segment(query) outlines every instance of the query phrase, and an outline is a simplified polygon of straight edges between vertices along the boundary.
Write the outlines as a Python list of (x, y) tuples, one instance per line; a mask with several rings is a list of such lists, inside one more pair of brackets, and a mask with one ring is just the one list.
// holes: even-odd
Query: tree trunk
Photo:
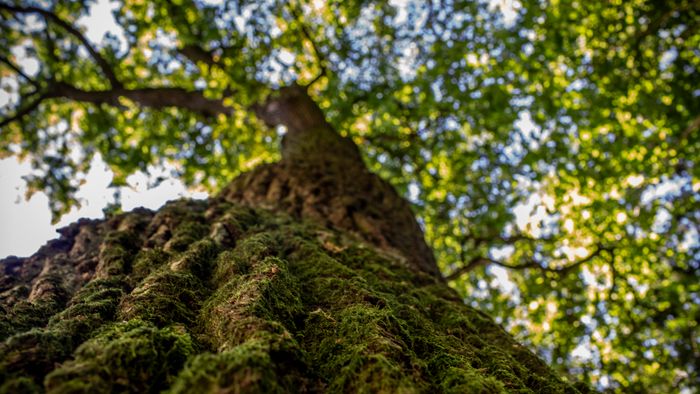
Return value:
[(49, 242), (30, 258), (9, 258), (1, 261), (0, 300), (2, 315), (0, 322), (0, 392), (104, 392), (109, 391), (178, 392), (577, 392), (485, 315), (469, 307), (444, 283), (408, 204), (385, 182), (366, 170), (356, 146), (333, 130), (303, 89), (292, 86), (256, 109), (260, 118), (270, 125), (285, 124), (288, 130), (283, 143), (283, 159), (278, 163), (262, 166), (234, 180), (220, 195), (207, 201), (175, 200), (156, 212), (141, 209), (104, 220), (82, 220), (62, 230), (60, 239)]

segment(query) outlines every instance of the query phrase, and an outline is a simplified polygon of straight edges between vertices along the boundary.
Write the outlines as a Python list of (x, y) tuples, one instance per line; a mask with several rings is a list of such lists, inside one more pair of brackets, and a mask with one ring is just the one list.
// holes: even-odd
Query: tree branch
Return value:
[(168, 107), (175, 107), (189, 110), (205, 116), (215, 116), (219, 114), (230, 114), (232, 109), (225, 106), (222, 100), (218, 100), (206, 98), (201, 91), (189, 91), (183, 88), (175, 87), (164, 87), (129, 89), (117, 89), (102, 91), (86, 91), (61, 82), (53, 93), (51, 97), (62, 97), (84, 102), (88, 102), (96, 104), (107, 104), (119, 107), (119, 98), (123, 97), (131, 100), (143, 106), (158, 109)]
[(25, 7), (12, 5), (8, 4), (0, 3), (0, 10), (5, 10), (14, 13), (35, 13), (43, 16), (65, 30), (79, 40), (96, 63), (110, 83), (112, 89), (117, 89), (123, 86), (116, 76), (112, 68), (103, 56), (98, 53), (97, 51), (87, 39), (80, 31), (51, 11), (37, 7), (29, 6)]
[(684, 140), (688, 139), (691, 134), (699, 129), (700, 129), (700, 116), (697, 116), (694, 120), (690, 122), (686, 129), (682, 132), (681, 137), (681, 141)]
[(210, 66), (218, 65), (218, 62), (214, 60), (211, 52), (206, 50), (201, 47), (197, 45), (192, 44), (188, 44), (178, 49), (178, 52), (194, 63), (195, 65), (199, 62), (205, 63)]
[(611, 250), (606, 247), (598, 246), (595, 251), (594, 251), (586, 257), (571, 264), (563, 267), (556, 268), (552, 268), (532, 258), (520, 264), (510, 264), (483, 256), (476, 257), (471, 260), (465, 265), (457, 269), (444, 277), (448, 281), (453, 280), (458, 278), (464, 274), (469, 272), (481, 265), (494, 264), (505, 268), (521, 270), (519, 269), (535, 268), (543, 271), (556, 273), (562, 275), (567, 273), (598, 256), (604, 251)]
[(176, 87), (165, 87), (130, 89), (116, 89), (100, 91), (88, 91), (80, 89), (66, 83), (52, 83), (47, 90), (29, 104), (21, 109), (14, 115), (0, 122), (1, 127), (21, 118), (35, 110), (43, 100), (55, 98), (65, 98), (77, 101), (98, 104), (106, 104), (114, 106), (120, 106), (119, 98), (123, 97), (131, 100), (143, 106), (158, 109), (168, 107), (175, 107), (189, 110), (207, 117), (215, 116), (221, 114), (230, 114), (232, 109), (224, 105), (222, 100), (208, 99), (199, 91), (189, 91), (185, 89)]
[(506, 268), (515, 269), (536, 268), (545, 271), (561, 274), (565, 274), (585, 263), (600, 255), (602, 251), (608, 250), (609, 249), (599, 246), (594, 251), (586, 257), (567, 266), (556, 268), (552, 268), (532, 258), (524, 263), (515, 265), (510, 265), (499, 261), (493, 262), (496, 264)]
[(509, 236), (496, 235), (490, 236), (473, 236), (468, 234), (464, 236), (465, 241), (468, 240), (472, 240), (476, 245), (480, 245), (489, 242), (494, 242), (511, 245), (519, 241), (538, 242), (546, 241), (550, 241), (553, 239), (544, 237), (542, 238), (534, 238), (530, 236), (520, 233)]
[(3, 56), (0, 56), (0, 62), (4, 63), (7, 65), (21, 77), (26, 80), (36, 88), (39, 89), (40, 87), (36, 81), (35, 81), (23, 72), (19, 67)]
[(269, 127), (274, 127), (278, 125), (286, 125), (289, 135), (312, 129), (329, 127), (322, 111), (310, 97), (305, 87), (297, 84), (292, 85), (278, 89), (261, 103), (255, 104), (251, 108), (259, 119)]
[(305, 85), (305, 89), (309, 87), (319, 80), (319, 79), (327, 74), (327, 61), (325, 56), (320, 50), (307, 27), (303, 22), (303, 19), (299, 13), (295, 6), (290, 6), (290, 12), (294, 18), (296, 18), (297, 22), (304, 37), (310, 44), (314, 53), (315, 57), (317, 58), (320, 71), (318, 75)]
[(40, 94), (32, 101), (27, 105), (22, 108), (18, 109), (16, 113), (4, 120), (0, 121), (0, 129), (4, 128), (4, 127), (12, 122), (20, 119), (26, 115), (34, 111), (41, 103), (41, 102), (50, 97), (49, 92), (45, 92)]
[(457, 269), (451, 273), (445, 276), (445, 281), (450, 281), (456, 279), (469, 272), (475, 269), (481, 265), (485, 265), (493, 263), (497, 263), (495, 260), (480, 256), (472, 259), (465, 265)]

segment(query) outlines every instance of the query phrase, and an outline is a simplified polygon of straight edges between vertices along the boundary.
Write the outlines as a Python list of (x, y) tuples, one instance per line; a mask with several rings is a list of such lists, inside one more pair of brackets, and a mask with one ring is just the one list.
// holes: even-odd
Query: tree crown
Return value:
[(600, 387), (648, 389), (691, 386), (698, 378), (698, 341), (700, 244), (698, 240), (700, 175), (695, 161), (699, 154), (700, 7), (693, 1), (450, 1), (241, 1), (233, 2), (124, 0), (113, 11), (118, 28), (99, 41), (89, 39), (81, 19), (97, 6), (93, 1), (0, 2), (0, 73), (7, 98), (1, 112), (0, 154), (29, 158), (37, 172), (28, 181), (31, 191), (46, 191), (57, 218), (77, 203), (74, 194), (98, 152), (114, 173), (113, 186), (125, 186), (128, 174), (174, 162), (180, 177), (189, 185), (217, 191), (240, 172), (278, 157), (279, 130), (266, 128), (255, 115), (255, 107), (282, 86), (305, 85), (336, 129), (356, 142), (372, 169), (388, 180), (413, 203), (447, 278), (466, 296), (507, 323), (510, 330), (538, 347), (546, 358)]

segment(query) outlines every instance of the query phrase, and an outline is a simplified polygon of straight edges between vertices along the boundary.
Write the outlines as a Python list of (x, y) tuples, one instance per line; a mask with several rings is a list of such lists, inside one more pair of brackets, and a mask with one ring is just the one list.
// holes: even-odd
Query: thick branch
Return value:
[(212, 55), (212, 53), (197, 45), (192, 44), (188, 44), (178, 49), (180, 53), (195, 64), (201, 62), (210, 66), (215, 65), (219, 65)]
[(56, 83), (29, 104), (20, 109), (16, 114), (0, 122), (1, 127), (21, 118), (35, 110), (43, 100), (53, 98), (66, 98), (81, 102), (86, 102), (96, 104), (107, 104), (120, 107), (119, 98), (124, 97), (133, 101), (142, 106), (157, 109), (168, 107), (175, 107), (189, 110), (205, 116), (215, 116), (221, 114), (230, 114), (232, 109), (224, 105), (222, 100), (218, 100), (206, 98), (200, 91), (189, 91), (185, 89), (176, 87), (166, 87), (131, 89), (117, 89), (101, 91), (86, 91), (65, 83)]
[(207, 116), (215, 116), (219, 114), (229, 114), (232, 110), (225, 106), (222, 100), (207, 99), (200, 91), (189, 91), (183, 88), (175, 87), (165, 87), (130, 89), (118, 89), (103, 91), (85, 91), (66, 84), (59, 84), (51, 97), (62, 97), (80, 101), (101, 104), (119, 105), (119, 97), (125, 97), (143, 106), (158, 109), (168, 107), (175, 107), (189, 110)]
[(264, 122), (268, 127), (274, 127), (278, 125), (285, 125), (290, 133), (298, 133), (319, 128), (326, 128), (330, 127), (326, 121), (322, 111), (306, 92), (303, 86), (293, 85), (278, 90), (269, 97), (263, 103), (256, 105), (252, 108), (255, 112), (258, 118)]
[(121, 88), (122, 85), (117, 78), (112, 68), (103, 56), (98, 53), (97, 51), (82, 33), (77, 29), (54, 13), (50, 11), (37, 7), (30, 6), (26, 7), (0, 3), (0, 8), (13, 13), (31, 13), (40, 14), (65, 30), (79, 40), (99, 67), (110, 83), (112, 88)]
[(312, 157), (320, 158), (326, 156), (330, 152), (340, 157), (337, 162), (343, 161), (347, 165), (353, 164), (364, 168), (364, 164), (356, 145), (348, 138), (342, 137), (326, 120), (322, 110), (309, 95), (305, 86), (295, 84), (281, 88), (275, 91), (264, 101), (251, 107), (257, 117), (269, 127), (284, 125), (287, 130), (282, 143), (282, 158), (288, 160), (295, 160), (310, 161)]
[[(142, 106), (157, 109), (168, 107), (175, 107), (189, 110), (205, 116), (215, 116), (221, 114), (230, 114), (232, 109), (224, 105), (223, 100), (206, 98), (201, 91), (189, 91), (183, 88), (175, 87), (164, 87), (129, 89), (116, 89), (97, 91), (89, 91), (81, 89), (66, 83), (53, 83), (40, 97), (21, 109), (14, 115), (0, 122), (3, 126), (21, 118), (35, 110), (43, 100), (54, 98), (64, 98), (96, 104), (107, 104), (120, 107), (119, 98), (124, 97), (133, 101)], [(292, 132), (321, 127), (328, 127), (322, 112), (308, 96), (301, 86), (294, 85), (280, 90), (266, 101), (251, 108), (262, 121), (271, 127), (283, 124)]]

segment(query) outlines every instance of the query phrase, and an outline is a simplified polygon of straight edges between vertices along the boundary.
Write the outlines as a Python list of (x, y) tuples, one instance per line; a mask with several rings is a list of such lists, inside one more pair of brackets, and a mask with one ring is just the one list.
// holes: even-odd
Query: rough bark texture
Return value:
[(221, 195), (208, 201), (179, 200), (155, 212), (142, 209), (100, 221), (83, 220), (62, 230), (59, 240), (51, 241), (32, 257), (3, 259), (0, 283), (0, 393), (39, 392), (325, 392), (484, 392), (577, 392), (485, 315), (465, 305), (442, 280), (409, 207), (390, 186), (366, 170), (354, 145), (338, 136), (323, 121), (310, 129), (289, 127), (282, 162), (260, 168), (234, 181)]
[(432, 252), (425, 242), (422, 232), (406, 200), (400, 197), (390, 184), (368, 171), (355, 144), (350, 139), (341, 137), (325, 120), (322, 112), (301, 86), (286, 87), (256, 111), (259, 117), (270, 126), (285, 125), (287, 130), (283, 140), (281, 162), (259, 167), (235, 180), (221, 193), (221, 197), (230, 202), (242, 203), (249, 206), (280, 210), (299, 218), (310, 219), (333, 229), (349, 231), (366, 241), (386, 250), (392, 250), (405, 257), (411, 265), (440, 279), (441, 275)]

